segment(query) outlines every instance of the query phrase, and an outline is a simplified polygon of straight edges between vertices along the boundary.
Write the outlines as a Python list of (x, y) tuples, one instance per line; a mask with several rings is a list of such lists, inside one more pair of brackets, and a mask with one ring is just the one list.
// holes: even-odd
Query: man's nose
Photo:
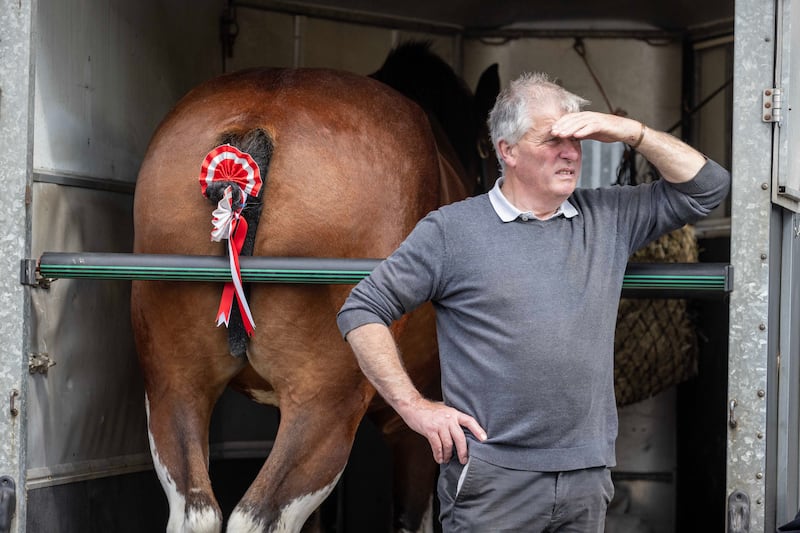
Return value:
[(562, 140), (561, 145), (561, 157), (571, 161), (575, 161), (580, 158), (581, 154), (581, 144), (579, 140), (572, 138), (567, 138)]

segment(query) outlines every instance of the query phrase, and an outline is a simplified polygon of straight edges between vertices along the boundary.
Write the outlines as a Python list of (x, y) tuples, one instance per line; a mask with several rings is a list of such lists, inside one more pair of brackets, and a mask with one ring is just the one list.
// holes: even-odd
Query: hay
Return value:
[[(643, 400), (696, 375), (697, 371), (698, 344), (695, 328), (689, 315), (687, 301), (670, 299), (622, 299), (619, 306), (615, 338), (615, 366), (614, 370), (616, 399), (619, 406), (625, 406)], [(685, 226), (660, 238), (633, 254), (630, 262), (697, 262), (698, 257), (697, 245), (693, 229), (689, 226)]]

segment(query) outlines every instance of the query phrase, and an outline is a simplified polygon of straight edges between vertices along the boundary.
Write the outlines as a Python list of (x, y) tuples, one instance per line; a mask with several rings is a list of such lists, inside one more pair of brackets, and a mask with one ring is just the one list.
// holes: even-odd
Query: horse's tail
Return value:
[[(255, 243), (255, 237), (263, 206), (263, 193), (267, 180), (268, 171), (274, 147), (272, 139), (267, 132), (261, 129), (254, 129), (243, 132), (225, 132), (218, 140), (217, 145), (228, 144), (251, 156), (258, 166), (264, 184), (261, 188), (257, 196), (248, 198), (242, 211), (242, 215), (248, 223), (247, 231), (240, 255), (252, 255)], [(238, 306), (233, 305), (228, 326), (229, 351), (233, 356), (241, 357), (246, 354), (247, 342), (248, 338)], [(207, 195), (212, 205), (216, 206), (222, 197), (226, 188), (234, 183), (227, 181), (215, 181), (207, 187)], [(242, 202), (241, 198), (234, 198), (234, 202)], [(245, 292), (249, 294), (249, 287), (245, 284)], [(237, 187), (232, 188), (239, 192)]]

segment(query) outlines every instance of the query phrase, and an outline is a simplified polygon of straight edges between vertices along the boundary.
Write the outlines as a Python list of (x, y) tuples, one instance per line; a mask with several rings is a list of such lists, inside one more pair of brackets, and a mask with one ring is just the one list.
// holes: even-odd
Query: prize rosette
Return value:
[(216, 147), (208, 153), (203, 162), (199, 179), (202, 194), (208, 198), (208, 187), (214, 183), (224, 182), (228, 183), (212, 215), (211, 241), (219, 242), (227, 238), (232, 281), (225, 284), (217, 315), (217, 326), (224, 324), (228, 326), (234, 299), (236, 299), (248, 337), (253, 334), (255, 326), (252, 315), (243, 290), (239, 259), (247, 231), (247, 222), (242, 213), (248, 197), (257, 197), (262, 187), (262, 181), (258, 165), (250, 155), (229, 144)]

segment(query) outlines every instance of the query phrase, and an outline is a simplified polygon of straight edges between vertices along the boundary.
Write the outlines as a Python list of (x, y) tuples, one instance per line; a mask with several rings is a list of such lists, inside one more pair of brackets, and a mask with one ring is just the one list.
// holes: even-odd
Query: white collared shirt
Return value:
[[(505, 179), (501, 176), (496, 182), (494, 186), (488, 193), (489, 199), (496, 213), (503, 222), (511, 222), (518, 219), (525, 221), (532, 220), (541, 220), (532, 211), (521, 211), (510, 202), (504, 195), (500, 189)], [(562, 215), (566, 218), (571, 218), (579, 214), (576, 208), (566, 199), (559, 207), (554, 214), (543, 220), (547, 220)]]

